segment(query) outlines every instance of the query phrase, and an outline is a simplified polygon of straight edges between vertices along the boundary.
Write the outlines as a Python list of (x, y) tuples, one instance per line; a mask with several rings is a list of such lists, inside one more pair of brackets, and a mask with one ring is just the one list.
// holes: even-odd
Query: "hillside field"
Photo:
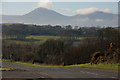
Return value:
[[(17, 39), (19, 38), (15, 37), (6, 36), (2, 39), (7, 41), (10, 42), (14, 42), (20, 44), (21, 44), (24, 43), (22, 44), (28, 43), (32, 43), (30, 42), (35, 43), (39, 44), (38, 43), (40, 44), (44, 42), (49, 39), (53, 39), (56, 40), (62, 38), (60, 36), (56, 36), (42, 35), (28, 35), (30, 36), (26, 36), (26, 37), (22, 39)], [(86, 40), (84, 39), (91, 38), (95, 38), (93, 37), (77, 37), (77, 41)]]

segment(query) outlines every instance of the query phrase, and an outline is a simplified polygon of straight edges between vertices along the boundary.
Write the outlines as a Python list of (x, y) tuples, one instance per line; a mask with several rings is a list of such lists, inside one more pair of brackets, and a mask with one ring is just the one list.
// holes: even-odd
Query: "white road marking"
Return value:
[(103, 76), (105, 75), (101, 75), (96, 73), (89, 72), (81, 71), (80, 72), (89, 74), (96, 75)]
[[(104, 76), (106, 75), (102, 75), (95, 73), (90, 72), (80, 71), (80, 72), (89, 74), (96, 75)], [(116, 77), (110, 77), (113, 78), (118, 78)]]
[(114, 78), (118, 78), (116, 77), (111, 77)]

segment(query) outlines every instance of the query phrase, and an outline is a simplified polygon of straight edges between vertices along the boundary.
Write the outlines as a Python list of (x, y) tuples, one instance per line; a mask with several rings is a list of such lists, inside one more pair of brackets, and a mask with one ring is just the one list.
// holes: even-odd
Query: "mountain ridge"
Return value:
[[(96, 25), (105, 26), (110, 26), (117, 25), (117, 14), (107, 13), (102, 12), (98, 11), (94, 13), (85, 15), (81, 15), (79, 14), (71, 16), (66, 16), (57, 12), (56, 11), (44, 8), (40, 8), (42, 7), (38, 8), (37, 8), (30, 12), (25, 14), (26, 15), (2, 15), (2, 19), (3, 23), (7, 22), (8, 23), (13, 23), (11, 22), (19, 23), (23, 23), (38, 24), (48, 24), (55, 25), (59, 24), (62, 25), (66, 25), (71, 24), (69, 25), (84, 26), (88, 26), (92, 25), (92, 24), (96, 26)], [(110, 20), (111, 18), (111, 22)]]

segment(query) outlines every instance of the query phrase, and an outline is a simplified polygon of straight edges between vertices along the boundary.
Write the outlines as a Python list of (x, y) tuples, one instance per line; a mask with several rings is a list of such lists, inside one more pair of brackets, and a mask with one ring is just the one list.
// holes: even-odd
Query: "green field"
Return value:
[(60, 38), (59, 36), (41, 36), (43, 35), (39, 36), (35, 36), (32, 35), (28, 36), (27, 35), (26, 39), (33, 39), (40, 40), (40, 42), (44, 42), (49, 39), (55, 39), (56, 40)]
[(30, 36), (26, 36), (25, 39), (18, 39), (15, 37), (13, 37), (5, 36), (3, 39), (9, 42), (13, 42), (22, 44), (23, 42), (23, 44), (26, 43), (32, 43), (30, 42), (35, 43), (39, 44), (38, 43), (40, 44), (44, 42), (49, 39), (56, 39), (54, 40), (61, 38), (58, 36), (48, 36), (44, 35), (46, 36), (39, 35), (41, 36), (37, 36), (33, 35), (35, 36), (31, 35)]
[[(14, 37), (9, 36), (5, 36), (4, 35), (3, 40), (6, 40), (8, 42), (14, 42), (20, 44), (31, 43), (32, 42), (33, 43), (40, 44), (44, 42), (49, 39), (53, 39), (56, 40), (62, 38), (59, 36), (55, 36), (41, 35), (31, 35), (27, 36), (25, 38), (21, 39), (17, 39), (17, 37), (13, 36)], [(89, 38), (95, 38), (93, 37), (79, 37), (78, 36), (77, 41), (83, 40)]]

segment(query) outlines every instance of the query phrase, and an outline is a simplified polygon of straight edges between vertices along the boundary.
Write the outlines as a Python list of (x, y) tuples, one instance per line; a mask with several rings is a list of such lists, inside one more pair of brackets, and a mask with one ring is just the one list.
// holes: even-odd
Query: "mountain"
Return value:
[(91, 14), (85, 15), (77, 15), (73, 16), (74, 20), (80, 20), (81, 24), (81, 25), (85, 25), (85, 24), (89, 26), (91, 25), (95, 26), (99, 25), (97, 26), (117, 26), (118, 24), (118, 15), (117, 14), (107, 13), (98, 11), (96, 12)]
[(22, 18), (25, 22), (39, 24), (60, 24), (62, 20), (62, 23), (68, 19), (68, 16), (65, 16), (54, 11), (49, 9), (43, 8), (38, 8), (34, 10), (33, 11), (22, 16)]
[(24, 15), (18, 16), (14, 15), (10, 16), (12, 15), (2, 15), (2, 22), (5, 23), (21, 23), (36, 24), (45, 24), (58, 25), (56, 24), (64, 25), (68, 25), (68, 24), (76, 26), (92, 26), (90, 25), (98, 26), (96, 25), (103, 26), (117, 26), (117, 23), (118, 19), (117, 14), (108, 13), (100, 12), (101, 11), (90, 14), (84, 15), (77, 14), (79, 15), (70, 16), (66, 16), (59, 13), (55, 11), (49, 9), (43, 8), (39, 7), (41, 8), (38, 8)]

